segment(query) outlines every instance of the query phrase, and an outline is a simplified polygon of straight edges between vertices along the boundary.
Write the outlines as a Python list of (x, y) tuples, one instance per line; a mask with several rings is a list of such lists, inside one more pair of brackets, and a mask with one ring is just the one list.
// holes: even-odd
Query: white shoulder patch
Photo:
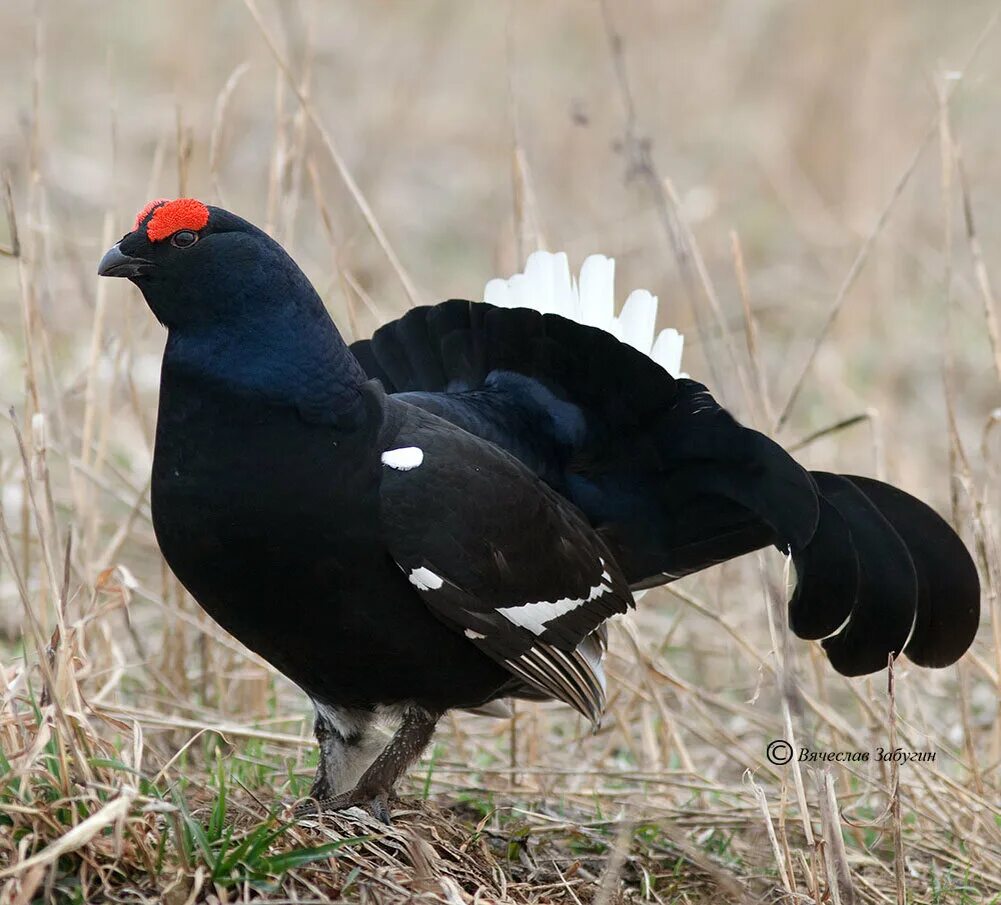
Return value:
[(402, 471), (408, 471), (418, 467), (422, 464), (424, 456), (423, 451), (417, 447), (405, 447), (385, 451), (381, 454), (381, 463), (391, 468)]
[(410, 572), (408, 578), (410, 582), (421, 591), (436, 590), (440, 589), (444, 583), (442, 578), (425, 567), (418, 567)]

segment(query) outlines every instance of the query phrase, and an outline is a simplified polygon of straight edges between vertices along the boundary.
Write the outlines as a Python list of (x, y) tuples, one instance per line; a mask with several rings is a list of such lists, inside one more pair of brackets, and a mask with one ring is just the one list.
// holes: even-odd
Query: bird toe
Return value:
[(369, 810), (376, 819), (388, 826), (392, 824), (391, 816), (388, 798), (388, 793), (383, 791), (378, 793), (372, 798), (368, 804)]
[(349, 791), (329, 797), (312, 797), (297, 805), (293, 811), (294, 819), (341, 811), (354, 807), (360, 807), (384, 824), (392, 825), (388, 790), (361, 789), (357, 787)]

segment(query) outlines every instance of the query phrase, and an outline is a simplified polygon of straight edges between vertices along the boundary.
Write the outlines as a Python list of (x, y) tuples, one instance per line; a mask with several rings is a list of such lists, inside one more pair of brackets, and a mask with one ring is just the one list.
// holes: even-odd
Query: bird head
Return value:
[(245, 220), (229, 212), (189, 198), (152, 201), (139, 212), (132, 230), (106, 252), (97, 269), (100, 276), (127, 278), (139, 288), (153, 313), (170, 330), (164, 366), (169, 363), (273, 402), (293, 404), (313, 419), (328, 419), (354, 406), (365, 374), (348, 350), (309, 279), (274, 239)]
[(151, 310), (164, 325), (182, 332), (214, 325), (227, 326), (234, 322), (287, 316), (289, 308), (308, 309), (315, 315), (322, 313), (322, 305), (303, 273), (273, 238), (237, 215), (188, 197), (174, 200), (161, 199), (150, 202), (138, 213), (133, 228), (105, 253), (98, 267), (98, 275), (128, 278), (140, 289)]

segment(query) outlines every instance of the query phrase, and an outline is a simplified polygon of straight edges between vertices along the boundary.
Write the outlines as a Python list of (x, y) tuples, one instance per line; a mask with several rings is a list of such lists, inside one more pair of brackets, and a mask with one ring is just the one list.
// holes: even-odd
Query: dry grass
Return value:
[[(78, 1), (5, 5), (0, 13), (1, 155), (9, 175), (5, 225), (0, 225), (0, 380), (0, 513), (0, 901), (356, 901), (976, 903), (1001, 900), (1001, 649), (999, 517), (1001, 513), (1001, 363), (993, 282), (1001, 234), (995, 109), (1001, 100), (994, 5), (704, 3), (508, 4), (122, 4), (101, 11)], [(315, 759), (306, 705), (295, 689), (207, 620), (161, 564), (150, 528), (148, 481), (161, 334), (130, 288), (96, 281), (94, 263), (146, 198), (185, 192), (223, 203), (266, 225), (306, 267), (347, 336), (362, 335), (414, 302), (477, 293), (490, 275), (508, 273), (537, 244), (618, 256), (620, 291), (646, 284), (690, 340), (686, 361), (746, 421), (771, 430), (808, 465), (881, 475), (936, 503), (976, 551), (985, 590), (983, 630), (960, 665), (933, 673), (899, 662), (892, 676), (848, 681), (832, 673), (818, 647), (788, 639), (784, 624), (784, 563), (773, 552), (747, 558), (644, 596), (639, 613), (613, 630), (611, 706), (596, 737), (564, 707), (521, 705), (510, 723), (454, 714), (411, 776), (393, 829), (346, 816), (288, 826), (285, 805), (305, 790)], [(771, 765), (765, 746), (781, 737), (816, 750), (929, 750), (934, 762)]]

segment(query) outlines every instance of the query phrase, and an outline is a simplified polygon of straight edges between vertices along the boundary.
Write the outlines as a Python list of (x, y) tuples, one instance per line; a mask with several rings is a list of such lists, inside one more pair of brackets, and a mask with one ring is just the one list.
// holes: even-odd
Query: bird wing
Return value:
[(600, 664), (605, 635), (598, 631), (608, 617), (626, 611), (634, 603), (626, 580), (604, 543), (576, 509), (511, 456), (494, 445), (413, 406), (390, 400), (399, 428), (380, 438), (382, 468), (380, 507), (383, 529), (391, 555), (431, 611), (528, 685), (568, 704), (596, 723), (604, 707), (604, 682)]

